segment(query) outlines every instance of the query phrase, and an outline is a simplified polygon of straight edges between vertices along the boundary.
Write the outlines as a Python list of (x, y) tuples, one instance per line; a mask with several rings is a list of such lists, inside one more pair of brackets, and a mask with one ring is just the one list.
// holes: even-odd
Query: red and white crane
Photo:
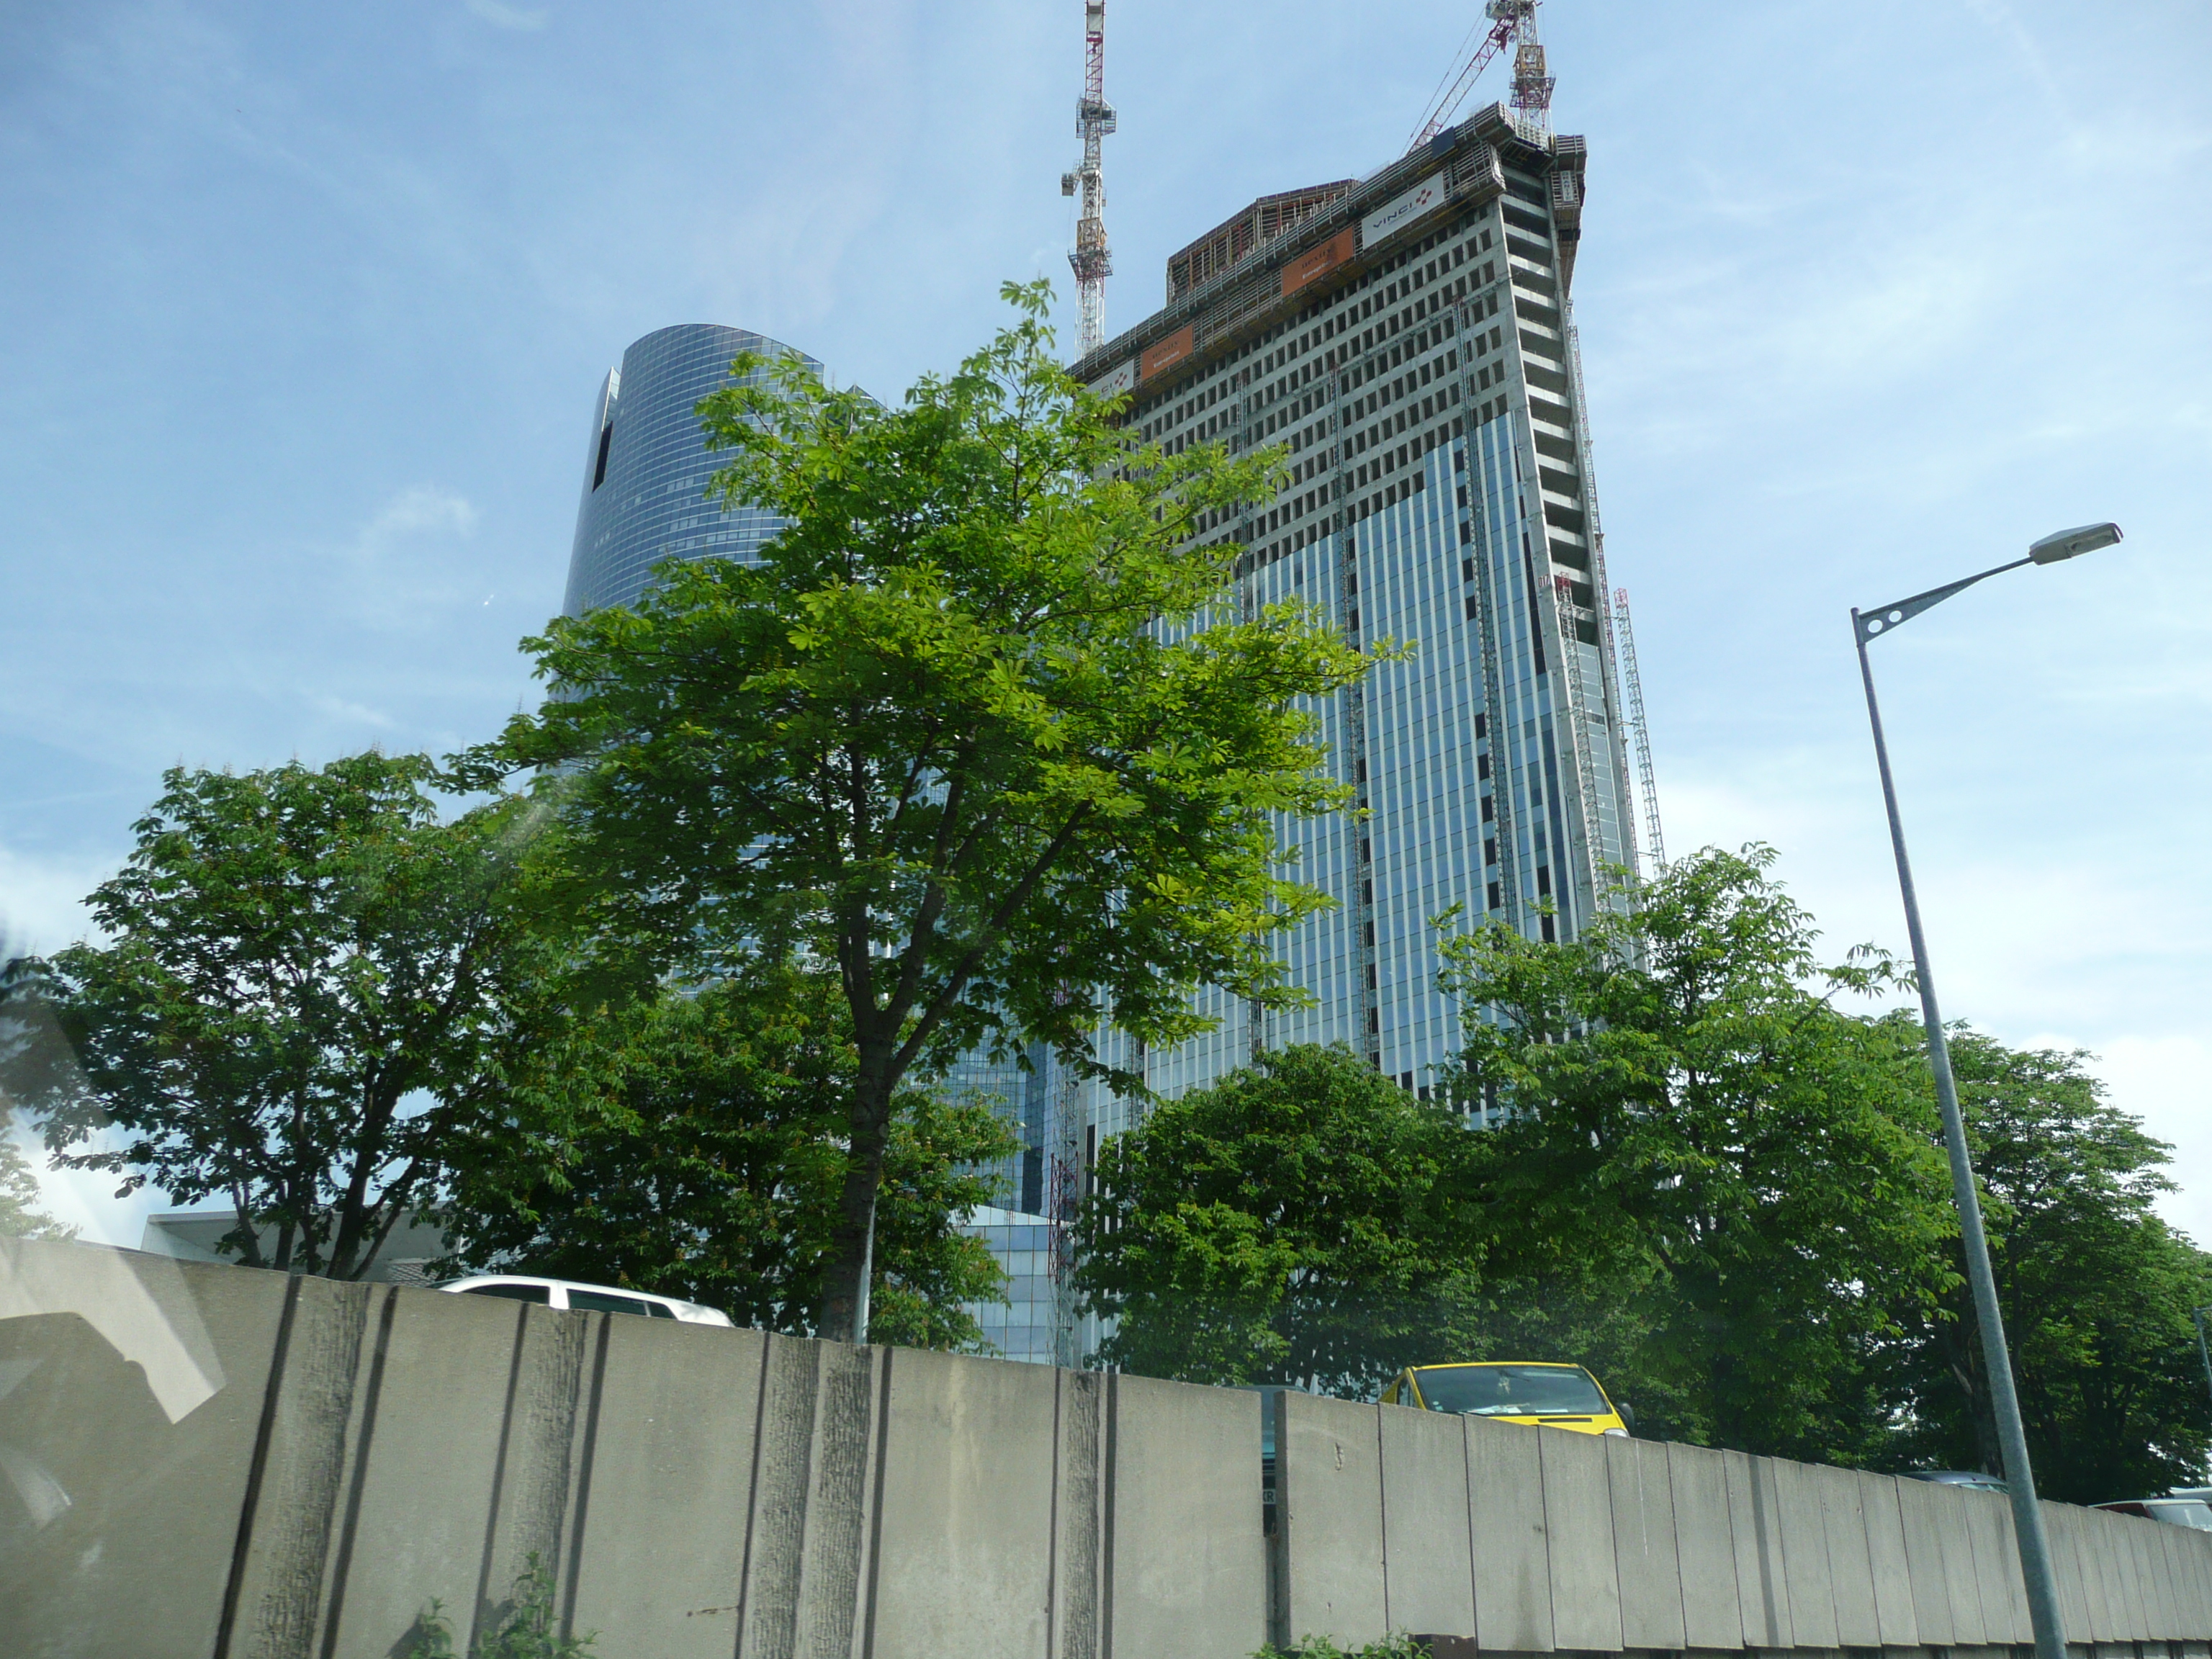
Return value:
[[(1463, 45), (1458, 70), (1447, 72), (1407, 147), (1408, 153), (1422, 146), (1449, 125), (1483, 70), (1510, 45), (1515, 48), (1510, 105), (1525, 118), (1547, 131), (1553, 80), (1547, 72), (1545, 53), (1537, 31), (1536, 11), (1540, 0), (1487, 0), (1484, 11), (1488, 28), (1479, 23)], [(1483, 36), (1470, 53), (1466, 49), (1479, 33)]]

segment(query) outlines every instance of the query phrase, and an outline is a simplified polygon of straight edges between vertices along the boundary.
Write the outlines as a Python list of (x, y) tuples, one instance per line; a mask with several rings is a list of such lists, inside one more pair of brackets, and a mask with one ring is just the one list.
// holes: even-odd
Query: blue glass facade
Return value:
[(739, 352), (797, 358), (819, 374), (823, 366), (811, 357), (758, 333), (713, 325), (690, 323), (657, 330), (633, 343), (602, 386), (588, 441), (564, 610), (574, 617), (600, 606), (631, 604), (643, 592), (653, 565), (667, 556), (750, 556), (781, 525), (776, 516), (750, 507), (726, 510), (705, 498), (708, 478), (727, 459), (704, 448), (696, 404), (730, 383), (729, 367)]
[(981, 1327), (984, 1338), (1006, 1358), (1034, 1363), (1052, 1364), (1054, 1357), (1054, 1292), (1050, 1269), (1052, 1224), (1042, 1215), (981, 1206), (969, 1212), (960, 1231), (984, 1241), (1008, 1279), (1007, 1304), (978, 1303), (967, 1307)]
[[(1138, 1055), (1109, 1032), (1103, 1039), (1165, 1096), (1206, 1085), (1266, 1049), (1304, 1042), (1345, 1044), (1410, 1090), (1425, 1094), (1461, 1042), (1463, 1012), (1437, 988), (1440, 916), (1501, 921), (1533, 939), (1572, 938), (1618, 896), (1616, 870), (1636, 863), (1606, 584), (1569, 298), (1583, 199), (1583, 142), (1524, 128), (1495, 106), (1350, 191), (1077, 366), (1094, 387), (1130, 391), (1129, 422), (1172, 451), (1217, 441), (1233, 450), (1284, 445), (1289, 476), (1275, 499), (1201, 532), (1241, 547), (1237, 600), (1247, 611), (1293, 596), (1319, 604), (1355, 639), (1409, 642), (1414, 650), (1317, 708), (1335, 775), (1354, 788), (1358, 811), (1278, 829), (1299, 874), (1336, 901), (1281, 940), (1291, 980), (1314, 997), (1309, 1008), (1268, 1015), (1211, 991), (1200, 999), (1218, 1029), (1177, 1048)], [(1091, 1141), (1129, 1125), (1133, 1105), (1085, 1085), (1085, 1130)]]

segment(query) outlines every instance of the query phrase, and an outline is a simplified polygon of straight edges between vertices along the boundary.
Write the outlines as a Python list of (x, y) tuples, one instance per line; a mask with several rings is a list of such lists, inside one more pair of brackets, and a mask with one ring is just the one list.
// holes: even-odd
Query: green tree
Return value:
[(60, 1020), (82, 1067), (49, 1067), (28, 1098), (61, 1164), (122, 1174), (121, 1193), (151, 1182), (181, 1203), (226, 1196), (238, 1219), (225, 1244), (247, 1264), (354, 1278), (401, 1218), (437, 1205), (461, 1133), (501, 1106), (504, 1062), (531, 1040), (521, 1022), (542, 965), (520, 878), (527, 805), (504, 799), (441, 822), (427, 757), (369, 752), (311, 769), (297, 763), (248, 775), (172, 769), (122, 873), (94, 891), (89, 908), (112, 943), (70, 946), (51, 959)]
[[(517, 1122), (493, 1126), (465, 1167), (446, 1213), (470, 1265), (633, 1286), (721, 1307), (746, 1326), (806, 1334), (818, 1328), (823, 1273), (848, 1154), (842, 1138), (855, 1065), (843, 1000), (832, 975), (771, 973), (595, 1011), (545, 1046), (517, 1077)], [(990, 1110), (908, 1091), (897, 1102), (886, 1152), (873, 1271), (873, 1340), (919, 1346), (977, 1348), (981, 1334), (963, 1303), (1003, 1298), (1004, 1278), (985, 1244), (955, 1231), (959, 1214), (993, 1198), (991, 1180), (976, 1168), (1013, 1150), (1013, 1137)]]
[(1091, 1037), (1106, 1020), (1152, 1044), (1203, 1030), (1191, 993), (1208, 982), (1268, 1005), (1291, 999), (1267, 936), (1323, 902), (1281, 865), (1273, 823), (1339, 805), (1306, 705), (1359, 676), (1366, 660), (1306, 607), (1278, 605), (1246, 617), (1224, 602), (1237, 549), (1201, 538), (1204, 514), (1261, 495), (1278, 458), (1144, 447), (1054, 360), (1043, 283), (1006, 290), (1023, 316), (948, 378), (924, 378), (894, 410), (781, 362), (701, 404), (711, 441), (732, 453), (716, 491), (787, 521), (757, 562), (668, 562), (641, 604), (556, 621), (529, 645), (556, 693), (469, 763), (478, 778), (536, 766), (574, 831), (574, 903), (595, 929), (697, 978), (745, 976), (799, 951), (836, 964), (848, 1006), (856, 1064), (844, 1131), (849, 1146), (821, 1308), (824, 1335), (866, 1333), (877, 1205), (902, 1081), (965, 1050), (1048, 1041), (1076, 1067), (1097, 1070)]
[[(2082, 1051), (2018, 1050), (1963, 1028), (1952, 1036), (1953, 1062), (1977, 1173), (1982, 1183), (1995, 1272), (2039, 1492), (2076, 1503), (2142, 1495), (2203, 1477), (2209, 1421), (2190, 1310), (2212, 1302), (2212, 1258), (2168, 1227), (2152, 1206), (2172, 1185), (2165, 1174), (2170, 1148), (2147, 1134), (2137, 1120), (2107, 1103)], [(1903, 1315), (1908, 1336), (1899, 1352), (1897, 1407), (1910, 1425), (1899, 1451), (1909, 1461), (2002, 1469), (1972, 1298), (1958, 1285), (1933, 1309), (1914, 1304)], [(1902, 1043), (1917, 1047), (1922, 1033), (1908, 1015), (1895, 1020)]]
[(1484, 1238), (1468, 1179), (1474, 1142), (1455, 1112), (1414, 1097), (1345, 1049), (1302, 1046), (1273, 1053), (1212, 1086), (1158, 1106), (1140, 1126), (1109, 1140), (1098, 1155), (1096, 1190), (1081, 1215), (1078, 1285), (1091, 1310), (1117, 1322), (1098, 1359), (1139, 1373), (1210, 1383), (1283, 1382), (1356, 1395), (1369, 1393), (1404, 1364), (1434, 1358), (1473, 1308)]
[(1839, 964), (1821, 964), (1810, 921), (1765, 873), (1772, 854), (1758, 848), (1737, 856), (1710, 850), (1680, 861), (1639, 894), (1633, 913), (1607, 915), (1573, 943), (1536, 945), (1496, 927), (1449, 939), (1445, 980), (1474, 1016), (1453, 1084), (1462, 1100), (1498, 1109), (1504, 1121), (1477, 1137), (1496, 1279), (1608, 1279), (1639, 1286), (1637, 1312), (1645, 1333), (1613, 1385), (1665, 1406), (1672, 1437), (1825, 1461), (1862, 1462), (1885, 1442), (1875, 1349), (1896, 1334), (1899, 1310), (1927, 1305), (1949, 1284), (1943, 1245), (1953, 1227), (1923, 1067), (1892, 1029), (1837, 1012), (1829, 996), (1877, 991), (1894, 980), (1886, 958), (1861, 951)]

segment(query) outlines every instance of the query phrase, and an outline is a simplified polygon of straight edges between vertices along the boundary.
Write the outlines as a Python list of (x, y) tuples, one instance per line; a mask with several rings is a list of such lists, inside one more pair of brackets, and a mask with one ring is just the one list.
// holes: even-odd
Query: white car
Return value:
[(622, 1313), (726, 1328), (734, 1323), (725, 1312), (705, 1305), (639, 1291), (600, 1286), (534, 1275), (489, 1274), (464, 1277), (434, 1287), (448, 1293), (482, 1296), (526, 1302), (564, 1310)]

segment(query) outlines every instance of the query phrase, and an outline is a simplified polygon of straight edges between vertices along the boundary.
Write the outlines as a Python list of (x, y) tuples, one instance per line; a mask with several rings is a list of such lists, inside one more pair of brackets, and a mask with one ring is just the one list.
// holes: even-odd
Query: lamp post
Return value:
[(2212, 1398), (2212, 1345), (2208, 1345), (2206, 1322), (2206, 1315), (2212, 1312), (2212, 1306), (2192, 1309), (2200, 1353), (2200, 1360), (2205, 1373), (2209, 1398)]
[(1852, 609), (1852, 621), (1926, 1031), (1929, 1062), (1942, 1119), (1966, 1261), (2013, 1513), (2019, 1554), (2039, 1659), (2067, 1659), (2064, 1626), (2042, 1512), (2038, 1504), (1961, 1114), (1932, 977), (1867, 649), (1870, 641), (1985, 578), (2027, 565), (2054, 563), (2120, 541), (2118, 526), (2107, 523), (2058, 532), (2033, 543), (2027, 556), (1868, 612)]

